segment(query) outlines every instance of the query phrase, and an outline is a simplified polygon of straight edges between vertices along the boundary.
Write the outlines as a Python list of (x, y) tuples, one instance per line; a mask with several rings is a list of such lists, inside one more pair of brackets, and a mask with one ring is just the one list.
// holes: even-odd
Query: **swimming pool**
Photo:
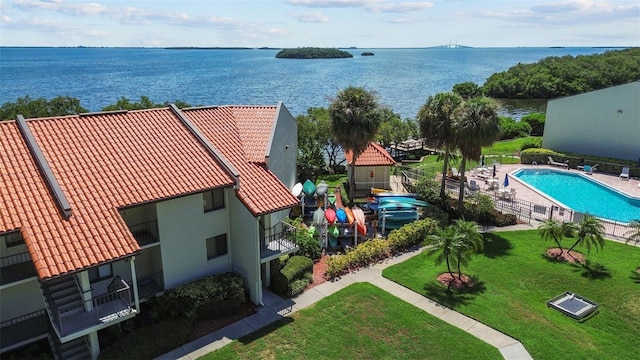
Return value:
[(578, 173), (548, 169), (521, 169), (512, 174), (516, 178), (562, 206), (579, 212), (586, 213), (599, 217), (622, 222), (628, 222), (634, 219), (640, 219), (640, 198), (632, 198), (618, 191)]

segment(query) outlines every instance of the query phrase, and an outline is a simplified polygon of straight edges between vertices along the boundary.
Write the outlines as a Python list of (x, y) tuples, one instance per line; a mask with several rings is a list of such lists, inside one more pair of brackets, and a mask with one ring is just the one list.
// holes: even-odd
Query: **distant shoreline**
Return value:
[[(45, 49), (49, 48), (54, 49), (147, 49), (182, 50), (281, 50), (284, 48), (272, 47), (146, 47), (142, 46), (138, 47), (133, 46), (129, 47), (109, 46), (4, 46), (0, 45), (0, 49), (4, 48)], [(543, 48), (556, 49), (588, 48), (601, 49), (621, 49), (636, 48), (639, 46), (523, 46), (501, 47), (464, 47), (460, 46), (454, 50), (465, 49), (509, 49), (524, 48), (539, 49)], [(403, 50), (416, 49), (420, 50), (427, 49), (450, 49), (442, 46), (408, 47), (338, 47), (338, 49), (352, 50), (373, 49)]]

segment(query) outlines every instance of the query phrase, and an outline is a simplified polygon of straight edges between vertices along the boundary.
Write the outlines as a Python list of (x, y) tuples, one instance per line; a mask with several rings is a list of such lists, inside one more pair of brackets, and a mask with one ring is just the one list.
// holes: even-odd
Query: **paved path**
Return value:
[[(498, 349), (504, 358), (510, 360), (533, 359), (520, 342), (475, 320), (450, 309), (383, 277), (382, 270), (387, 267), (404, 261), (420, 253), (420, 250), (416, 250), (346, 275), (337, 280), (324, 283), (304, 292), (295, 298), (285, 299), (265, 290), (263, 294), (263, 301), (265, 305), (255, 314), (183, 346), (156, 359), (167, 360), (173, 359), (193, 360), (228, 344), (232, 341), (257, 330), (288, 315), (305, 308), (330, 295), (356, 282), (368, 282), (452, 325), (464, 330)], [(508, 227), (500, 230), (513, 230), (532, 229), (531, 225), (518, 225), (514, 227)]]

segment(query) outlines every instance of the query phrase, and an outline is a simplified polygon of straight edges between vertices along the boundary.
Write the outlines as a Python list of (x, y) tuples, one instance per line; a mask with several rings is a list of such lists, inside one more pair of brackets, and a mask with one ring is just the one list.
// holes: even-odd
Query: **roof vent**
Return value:
[(17, 120), (16, 122), (24, 140), (27, 144), (32, 156), (36, 163), (40, 172), (44, 179), (56, 202), (63, 217), (67, 220), (71, 215), (71, 208), (69, 203), (51, 169), (33, 135), (26, 121), (22, 115), (17, 115)]

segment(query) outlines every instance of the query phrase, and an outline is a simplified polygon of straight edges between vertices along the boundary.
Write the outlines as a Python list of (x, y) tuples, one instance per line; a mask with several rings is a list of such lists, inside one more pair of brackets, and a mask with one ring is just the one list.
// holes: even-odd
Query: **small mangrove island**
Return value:
[(302, 48), (298, 48), (284, 49), (280, 51), (276, 54), (276, 58), (303, 59), (317, 59), (340, 58), (351, 58), (354, 56), (352, 54), (346, 51), (341, 50), (334, 48), (325, 48), (307, 47)]
[(372, 52), (364, 52), (360, 55), (363, 56), (374, 56), (374, 53)]

